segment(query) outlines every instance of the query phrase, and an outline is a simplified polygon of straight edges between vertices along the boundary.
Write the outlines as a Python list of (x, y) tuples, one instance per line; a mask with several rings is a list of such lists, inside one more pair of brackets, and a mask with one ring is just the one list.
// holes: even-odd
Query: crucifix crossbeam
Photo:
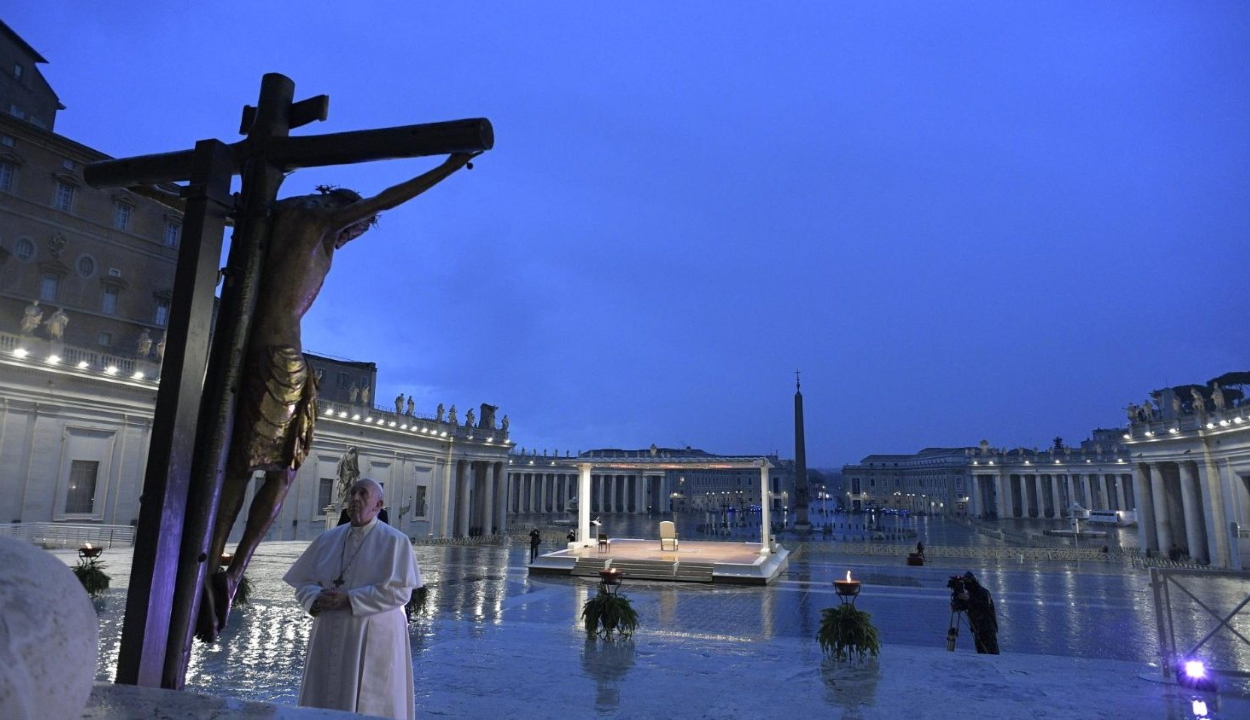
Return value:
[[(328, 97), (323, 95), (294, 103), (294, 82), (278, 73), (263, 77), (258, 105), (244, 109), (241, 141), (228, 145), (216, 140), (202, 140), (192, 150), (97, 162), (85, 168), (84, 179), (94, 187), (140, 187), (189, 180), (182, 193), (186, 202), (183, 241), (179, 250), (168, 333), (143, 490), (116, 682), (179, 689), (184, 683), (206, 573), (221, 561), (209, 556), (210, 538), (216, 522), (243, 361), (247, 350), (276, 196), (284, 175), (293, 169), (442, 154), (483, 152), (493, 146), (493, 126), (484, 118), (292, 138), (288, 130), (327, 117)], [(233, 219), (235, 227), (210, 348), (209, 335), (225, 225)], [(241, 192), (230, 195), (232, 176), (241, 175)]]

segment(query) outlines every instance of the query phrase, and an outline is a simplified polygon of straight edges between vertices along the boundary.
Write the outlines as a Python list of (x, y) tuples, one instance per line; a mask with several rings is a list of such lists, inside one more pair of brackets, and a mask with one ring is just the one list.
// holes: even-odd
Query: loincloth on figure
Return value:
[(252, 349), (242, 370), (243, 376), (236, 414), (231, 454), (245, 452), (248, 469), (266, 471), (297, 470), (309, 453), (317, 411), (317, 393), (316, 382), (302, 353), (291, 346), (266, 346)]

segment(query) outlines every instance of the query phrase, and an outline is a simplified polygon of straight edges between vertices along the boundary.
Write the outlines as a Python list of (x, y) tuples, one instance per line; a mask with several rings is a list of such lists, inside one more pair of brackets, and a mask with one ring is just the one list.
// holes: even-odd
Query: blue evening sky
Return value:
[[(189, 148), (200, 138), (235, 140), (242, 105), (255, 103), (262, 74), (279, 71), (296, 82), (296, 98), (329, 94), (330, 120), (295, 132), (313, 134), (483, 116), (495, 124), (497, 147), (466, 171), (382, 218), (381, 225), (343, 250), (303, 328), (306, 350), (379, 364), (379, 403), (403, 391), (427, 414), (440, 402), (464, 409), (488, 401), (510, 416), (514, 441), (528, 448), (568, 450), (686, 444), (721, 453), (792, 452), (794, 370), (803, 370), (809, 465), (834, 467), (871, 453), (970, 444), (1046, 446), (1056, 434), (1075, 444), (1096, 427), (1115, 427), (1152, 389), (1249, 369), (1250, 330), (1241, 318), (1250, 304), (1250, 3), (1240, 2), (441, 2), (50, 2), (11, 0), (0, 17), (51, 62), (41, 68), (65, 104), (56, 131), (116, 157)], [(372, 194), (433, 166), (435, 159), (413, 159), (295, 172), (282, 187), (286, 196), (332, 182)]]

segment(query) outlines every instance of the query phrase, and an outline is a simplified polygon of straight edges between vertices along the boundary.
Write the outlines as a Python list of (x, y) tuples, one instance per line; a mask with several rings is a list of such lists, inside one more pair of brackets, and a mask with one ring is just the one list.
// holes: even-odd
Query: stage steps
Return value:
[(622, 572), (624, 579), (647, 580), (675, 580), (675, 563), (671, 561), (633, 560), (613, 559), (611, 567)]
[(598, 577), (600, 571), (606, 569), (609, 558), (603, 557), (579, 557), (576, 562), (570, 574), (576, 576), (585, 576)]
[(699, 582), (712, 583), (714, 580), (713, 575), (714, 563), (708, 562), (695, 562), (683, 560), (676, 564), (675, 573), (672, 579), (685, 582)]

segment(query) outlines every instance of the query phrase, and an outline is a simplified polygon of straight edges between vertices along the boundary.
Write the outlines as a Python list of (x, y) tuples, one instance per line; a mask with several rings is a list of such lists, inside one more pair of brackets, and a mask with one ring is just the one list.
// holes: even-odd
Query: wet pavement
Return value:
[[(1250, 717), (1250, 702), (1233, 683), (1224, 683), (1222, 694), (1198, 695), (1161, 681), (1153, 602), (1147, 572), (1117, 564), (1024, 563), (936, 558), (924, 567), (907, 567), (901, 559), (855, 555), (852, 544), (812, 542), (797, 551), (784, 578), (766, 587), (629, 582), (622, 589), (638, 611), (641, 626), (631, 641), (587, 641), (579, 623), (580, 606), (598, 587), (590, 579), (527, 575), (528, 548), (519, 542), (508, 546), (419, 546), (415, 549), (430, 591), (425, 606), (411, 625), (418, 714), (426, 717), (613, 718), (755, 718), (807, 713), (837, 717), (1015, 717), (1196, 718), (1194, 698), (1206, 703), (1207, 718)], [(197, 647), (188, 675), (188, 690), (243, 700), (294, 704), (310, 625), (279, 578), (307, 544), (303, 542), (264, 543), (247, 574), (254, 584), (253, 602), (239, 609), (221, 643)], [(865, 583), (857, 606), (871, 613), (884, 645), (878, 662), (852, 669), (824, 659), (814, 638), (821, 610), (837, 603), (830, 581), (849, 570)], [(944, 650), (950, 616), (947, 577), (971, 569), (993, 593), (999, 614), (1002, 657), (976, 656), (965, 626), (953, 653)], [(105, 552), (114, 587), (101, 603), (100, 682), (112, 680), (130, 564), (127, 550)], [(1199, 592), (1210, 605), (1227, 612), (1245, 597), (1246, 587), (1213, 580)], [(1179, 632), (1201, 637), (1216, 624), (1196, 608), (1177, 612)], [(1215, 647), (1226, 667), (1250, 668), (1245, 647), (1225, 639)], [(1238, 632), (1250, 636), (1250, 619), (1233, 619)]]

